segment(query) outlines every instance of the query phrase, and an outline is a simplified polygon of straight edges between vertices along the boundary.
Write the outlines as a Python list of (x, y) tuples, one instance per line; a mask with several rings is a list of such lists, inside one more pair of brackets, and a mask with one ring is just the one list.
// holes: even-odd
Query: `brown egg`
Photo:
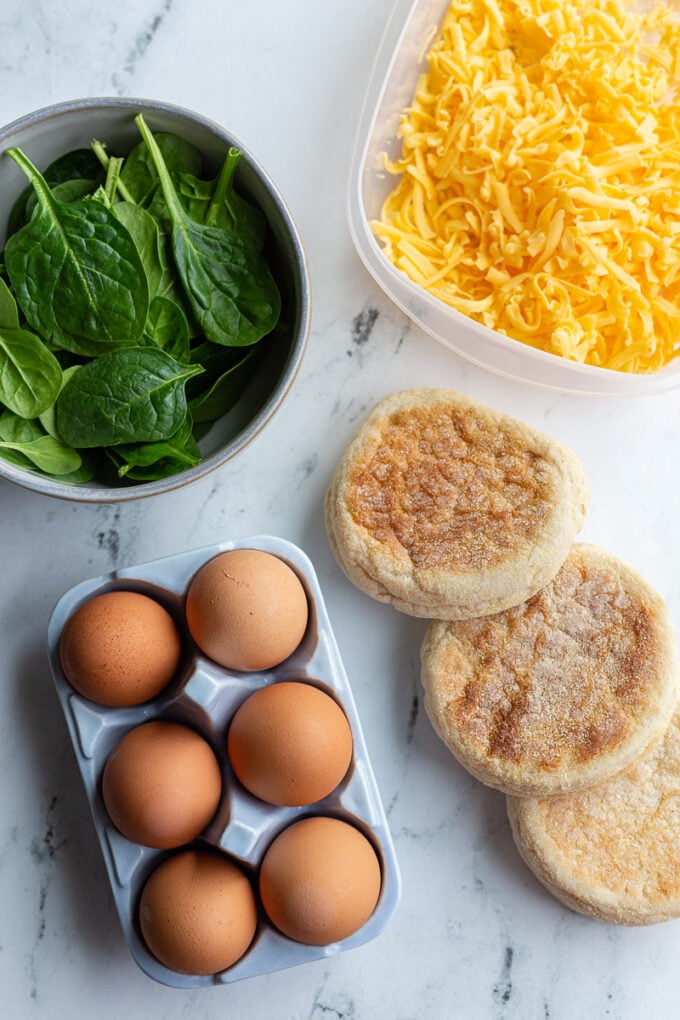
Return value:
[(262, 903), (269, 918), (285, 934), (297, 941), (311, 945), (326, 945), (349, 937), (367, 921), (376, 906), (381, 886), (381, 869), (375, 850), (367, 838), (352, 825), (335, 818), (316, 816), (295, 823), (278, 835), (268, 849), (261, 864), (259, 884)]
[(222, 782), (219, 764), (211, 747), (198, 733), (186, 726), (167, 721), (156, 721), (143, 724), (131, 730), (120, 740), (107, 760), (103, 773), (102, 792), (105, 805), (112, 822), (125, 837), (134, 842), (154, 848), (173, 848), (188, 842), (200, 834), (215, 814), (221, 795)]
[(307, 683), (290, 681), (273, 684), (262, 688), (247, 698), (236, 711), (228, 732), (228, 754), (235, 773), (244, 786), (259, 799), (275, 805), (298, 806), (311, 804), (330, 794), (343, 779), (351, 762), (353, 746), (351, 728), (343, 711), (330, 695)]
[(60, 638), (59, 651), (61, 664), (66, 678), (79, 693), (98, 704), (113, 707), (138, 705), (154, 697), (166, 686), (178, 668), (181, 651), (181, 639), (171, 615), (155, 600), (145, 595), (129, 591), (112, 591), (95, 596), (80, 606), (67, 621)]
[(186, 603), (186, 616), (192, 636), (203, 652), (222, 666), (236, 670), (251, 671), (268, 669), (286, 659), (298, 646), (305, 632), (308, 618), (308, 608), (305, 590), (296, 573), (279, 557), (255, 549), (241, 549), (222, 553), (208, 561), (196, 574), (189, 587)]
[(209, 850), (187, 850), (168, 858), (153, 872), (143, 888), (140, 902), (139, 917), (142, 934), (152, 954), (169, 969), (186, 974), (205, 975), (217, 973), (233, 965), (248, 949), (257, 928), (257, 908), (255, 896), (249, 880), (239, 867), (227, 858)]

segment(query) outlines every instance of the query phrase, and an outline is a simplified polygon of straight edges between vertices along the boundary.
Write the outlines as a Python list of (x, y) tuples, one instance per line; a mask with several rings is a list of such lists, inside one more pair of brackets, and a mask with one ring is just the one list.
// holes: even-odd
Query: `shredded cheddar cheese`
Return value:
[(680, 22), (664, 3), (642, 14), (627, 0), (453, 0), (427, 55), (427, 68), (400, 123), (401, 158), (384, 166), (399, 179), (372, 227), (389, 259), (415, 282), (448, 305), (507, 336), (575, 361), (630, 372), (654, 372), (680, 353)]

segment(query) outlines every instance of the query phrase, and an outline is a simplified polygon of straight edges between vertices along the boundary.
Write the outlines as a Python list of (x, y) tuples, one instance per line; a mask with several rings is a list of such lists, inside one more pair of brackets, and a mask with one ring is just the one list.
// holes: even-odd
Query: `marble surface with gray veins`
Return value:
[[(292, 392), (271, 423), (235, 461), (183, 491), (119, 506), (59, 502), (0, 482), (0, 649), (0, 1014), (9, 1020), (147, 1018), (170, 1020), (234, 1017), (244, 1020), (477, 1020), (678, 1017), (680, 922), (639, 929), (608, 927), (571, 913), (546, 894), (518, 858), (507, 824), (502, 796), (479, 785), (458, 766), (435, 735), (423, 710), (419, 682), (419, 645), (425, 626), (361, 595), (339, 572), (326, 541), (322, 507), (325, 488), (340, 452), (367, 410), (386, 393), (414, 385), (450, 385), (543, 429), (572, 446), (583, 457), (593, 496), (583, 536), (631, 560), (666, 597), (677, 625), (680, 608), (677, 531), (680, 395), (617, 401), (574, 398), (504, 380), (454, 356), (408, 321), (369, 277), (354, 250), (346, 222), (346, 187), (355, 130), (374, 57), (392, 0), (263, 0), (247, 4), (214, 0), (125, 0), (94, 6), (81, 0), (5, 0), (0, 7), (0, 123), (60, 100), (99, 95), (154, 97), (193, 109), (227, 126), (262, 162), (284, 193), (301, 232), (312, 272), (313, 314), (309, 348)], [(124, 942), (77, 766), (46, 663), (45, 632), (52, 605), (69, 586), (109, 570), (219, 541), (273, 533), (301, 545), (316, 567), (353, 690), (401, 865), (404, 893), (395, 917), (380, 937), (348, 953), (223, 987), (179, 991), (154, 983), (137, 968)]]

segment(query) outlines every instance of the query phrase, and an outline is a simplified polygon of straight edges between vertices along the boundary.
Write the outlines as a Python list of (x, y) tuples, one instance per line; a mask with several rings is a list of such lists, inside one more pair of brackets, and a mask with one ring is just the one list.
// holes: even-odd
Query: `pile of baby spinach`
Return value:
[(215, 180), (203, 180), (203, 156), (196, 147), (175, 134), (151, 132), (140, 113), (135, 119), (142, 141), (125, 157), (114, 155), (99, 141), (61, 156), (41, 174), (19, 148), (7, 152), (30, 181), (12, 209), (0, 271), (0, 456), (16, 465), (69, 482), (141, 482), (165, 477), (201, 462), (198, 440), (237, 400), (257, 365), (258, 342), (277, 328), (281, 310), (280, 294), (264, 252), (267, 227), (263, 212), (235, 190), (234, 177), (241, 153), (231, 147)]

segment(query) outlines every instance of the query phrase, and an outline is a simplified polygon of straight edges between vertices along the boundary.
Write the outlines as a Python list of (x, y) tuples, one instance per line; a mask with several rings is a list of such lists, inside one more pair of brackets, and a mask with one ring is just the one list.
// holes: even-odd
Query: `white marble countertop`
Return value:
[[(521, 863), (509, 832), (502, 796), (482, 787), (454, 763), (424, 715), (419, 684), (419, 647), (425, 624), (366, 599), (339, 573), (326, 541), (322, 509), (323, 494), (341, 449), (368, 408), (389, 391), (414, 385), (449, 385), (520, 417), (571, 445), (583, 459), (591, 484), (591, 507), (582, 536), (630, 559), (667, 598), (676, 626), (680, 623), (680, 577), (674, 530), (679, 512), (680, 393), (641, 399), (599, 401), (559, 395), (502, 380), (457, 358), (409, 323), (370, 279), (354, 250), (346, 224), (346, 182), (360, 105), (391, 0), (264, 0), (248, 4), (210, 0), (123, 0), (105, 7), (78, 0), (5, 0), (0, 10), (0, 123), (60, 100), (99, 95), (128, 95), (176, 102), (221, 121), (257, 155), (286, 195), (308, 252), (313, 285), (313, 319), (308, 351), (290, 397), (263, 433), (231, 464), (181, 492), (121, 505), (78, 505), (40, 497), (7, 483), (0, 484), (0, 642), (3, 652), (0, 710), (0, 1012), (6, 1018), (246, 1018), (250, 1020), (424, 1020), (428, 1018), (669, 1018), (678, 1016), (680, 921), (639, 929), (614, 928), (584, 919), (551, 900)], [(274, 533), (301, 545), (316, 567), (359, 710), (402, 869), (403, 899), (395, 917), (379, 939), (330, 959), (223, 987), (186, 991), (159, 986), (136, 968), (122, 936), (77, 767), (46, 662), (44, 633), (52, 606), (67, 588), (85, 578), (182, 550), (259, 533)]]

